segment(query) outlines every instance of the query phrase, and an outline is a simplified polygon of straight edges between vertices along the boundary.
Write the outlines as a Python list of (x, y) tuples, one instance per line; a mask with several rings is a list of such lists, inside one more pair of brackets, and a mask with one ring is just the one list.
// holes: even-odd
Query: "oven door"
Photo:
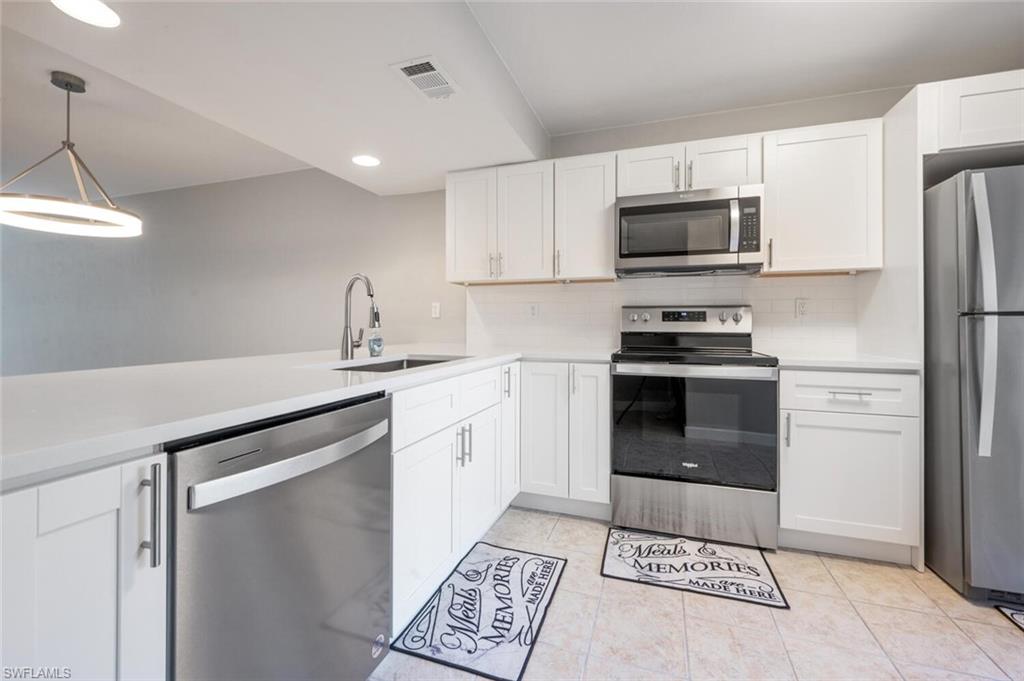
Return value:
[(740, 247), (740, 204), (736, 188), (640, 197), (629, 197), (619, 201), (617, 211), (617, 247), (616, 268), (621, 269), (647, 269), (734, 265), (738, 264)]
[(777, 422), (778, 418), (777, 368), (772, 367), (681, 365), (637, 363), (618, 363), (613, 365), (613, 475), (682, 482), (772, 492), (777, 490), (778, 470)]

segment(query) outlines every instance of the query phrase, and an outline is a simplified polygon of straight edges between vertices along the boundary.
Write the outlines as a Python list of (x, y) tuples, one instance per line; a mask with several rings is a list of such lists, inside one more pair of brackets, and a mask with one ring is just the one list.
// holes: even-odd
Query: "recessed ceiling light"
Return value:
[(120, 19), (117, 13), (100, 0), (51, 0), (52, 4), (71, 17), (94, 26), (106, 28), (113, 28), (119, 26)]
[(375, 167), (380, 165), (381, 161), (376, 157), (368, 155), (357, 155), (352, 158), (352, 162), (359, 166), (368, 167)]

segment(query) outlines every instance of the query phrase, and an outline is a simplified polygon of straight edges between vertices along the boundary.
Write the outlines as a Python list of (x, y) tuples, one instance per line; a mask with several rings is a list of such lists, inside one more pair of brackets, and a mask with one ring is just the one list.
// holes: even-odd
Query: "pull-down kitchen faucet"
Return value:
[(341, 360), (353, 359), (354, 349), (362, 346), (364, 329), (360, 327), (358, 338), (353, 340), (351, 325), (351, 297), (353, 287), (357, 281), (362, 281), (366, 289), (370, 302), (369, 328), (380, 328), (380, 310), (374, 299), (374, 291), (372, 283), (366, 275), (358, 273), (349, 278), (345, 293), (345, 307), (343, 337), (341, 343)]

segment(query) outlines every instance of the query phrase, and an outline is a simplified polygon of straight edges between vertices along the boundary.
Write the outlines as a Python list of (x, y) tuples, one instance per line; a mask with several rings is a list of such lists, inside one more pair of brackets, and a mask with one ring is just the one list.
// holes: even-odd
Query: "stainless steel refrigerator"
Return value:
[(994, 595), (1015, 600), (1024, 595), (1024, 165), (965, 171), (925, 191), (925, 437), (926, 563), (954, 588), (973, 596)]

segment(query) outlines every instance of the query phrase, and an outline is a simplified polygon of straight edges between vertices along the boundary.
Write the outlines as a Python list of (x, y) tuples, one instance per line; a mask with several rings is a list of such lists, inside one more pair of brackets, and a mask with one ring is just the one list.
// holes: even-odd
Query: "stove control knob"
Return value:
[(719, 321), (724, 324), (728, 319), (729, 317), (728, 312), (724, 311), (722, 311), (719, 316)]
[(632, 313), (631, 315), (630, 313), (629, 319), (631, 322), (635, 322), (638, 320), (638, 316), (636, 313)]
[(742, 321), (743, 317), (742, 313), (740, 311), (736, 311), (733, 315), (732, 318), (735, 323), (738, 324)]
[(650, 314), (645, 312), (641, 315), (641, 319), (643, 322), (647, 322), (651, 320)]

